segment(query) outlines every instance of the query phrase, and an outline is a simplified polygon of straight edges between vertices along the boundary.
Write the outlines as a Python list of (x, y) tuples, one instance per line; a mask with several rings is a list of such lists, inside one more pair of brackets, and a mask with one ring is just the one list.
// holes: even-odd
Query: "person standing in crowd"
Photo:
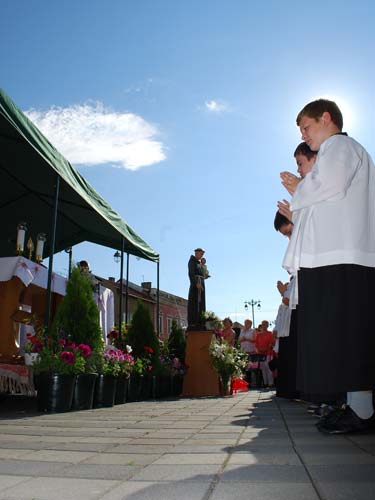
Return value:
[(238, 340), (243, 351), (250, 355), (256, 354), (255, 339), (255, 332), (252, 328), (252, 322), (249, 318), (244, 321), (244, 326), (241, 330)]
[(188, 299), (188, 326), (187, 330), (205, 330), (203, 316), (202, 318), (202, 313), (206, 311), (205, 288), (204, 277), (202, 267), (200, 262), (205, 252), (202, 248), (199, 247), (194, 250), (194, 255), (191, 255), (188, 264), (188, 273), (190, 284)]
[(299, 352), (297, 380), (298, 388), (305, 393), (347, 392), (347, 405), (319, 423), (318, 428), (323, 432), (331, 434), (367, 431), (375, 427), (375, 421), (372, 390), (375, 384), (375, 317), (372, 313), (372, 298), (375, 288), (375, 167), (369, 155), (359, 143), (342, 133), (343, 119), (337, 104), (326, 99), (319, 99), (306, 105), (297, 116), (297, 122), (302, 134), (302, 138), (312, 150), (319, 151), (316, 162), (311, 173), (302, 180), (297, 180), (287, 172), (281, 172), (282, 184), (292, 196), (291, 205), (294, 227), (283, 262), (283, 267), (298, 278), (298, 314)]
[(223, 328), (221, 332), (222, 337), (226, 342), (232, 346), (234, 345), (235, 339), (235, 332), (232, 328), (233, 324), (232, 320), (228, 317), (223, 320)]
[[(278, 281), (277, 288), (282, 298), (279, 308), (275, 326), (279, 340), (278, 363), (278, 374), (276, 386), (276, 396), (292, 399), (298, 399), (300, 395), (296, 388), (297, 358), (297, 352), (296, 309), (292, 310), (289, 306), (289, 300), (291, 291), (292, 281), (284, 284)], [(297, 147), (294, 152), (294, 157), (297, 164), (297, 171), (302, 180), (311, 171), (316, 161), (317, 153), (312, 151), (306, 143), (302, 142)], [(288, 202), (284, 200), (278, 203), (278, 211), (275, 216), (274, 223), (274, 229), (290, 239), (293, 230), (292, 215)]]
[(273, 349), (275, 342), (275, 340), (272, 332), (268, 330), (269, 322), (264, 319), (261, 324), (261, 328), (258, 332), (256, 336), (255, 343), (257, 354), (264, 355), (266, 360), (260, 362), (260, 368), (262, 372), (263, 380), (265, 387), (269, 388), (273, 387), (274, 383), (273, 376), (268, 364), (271, 359)]

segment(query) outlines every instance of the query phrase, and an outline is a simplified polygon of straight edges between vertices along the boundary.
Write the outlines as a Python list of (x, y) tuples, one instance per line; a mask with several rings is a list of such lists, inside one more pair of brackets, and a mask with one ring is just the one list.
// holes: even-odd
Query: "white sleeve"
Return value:
[(356, 174), (361, 164), (361, 157), (354, 147), (353, 141), (346, 137), (342, 136), (334, 136), (328, 140), (329, 142), (323, 145), (313, 169), (298, 185), (291, 201), (291, 210), (298, 210), (329, 200), (336, 200), (344, 197)]

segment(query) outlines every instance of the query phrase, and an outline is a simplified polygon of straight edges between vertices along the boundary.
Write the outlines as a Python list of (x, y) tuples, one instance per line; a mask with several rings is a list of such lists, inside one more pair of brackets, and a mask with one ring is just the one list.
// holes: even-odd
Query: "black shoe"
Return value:
[(317, 426), (320, 431), (326, 434), (336, 434), (361, 433), (375, 431), (375, 415), (368, 419), (362, 419), (356, 415), (356, 413), (347, 405), (345, 409), (338, 412), (330, 419), (326, 420), (318, 425)]
[(313, 415), (321, 419), (321, 418), (325, 418), (329, 416), (333, 412), (337, 410), (338, 408), (334, 406), (325, 404), (322, 404), (320, 407), (313, 412)]
[(324, 415), (320, 417), (318, 422), (315, 424), (318, 428), (323, 425), (328, 424), (334, 424), (340, 418), (341, 418), (342, 413), (346, 410), (347, 406), (343, 405), (339, 407), (333, 407), (333, 409)]
[(310, 413), (314, 413), (319, 407), (320, 409), (320, 404), (310, 403), (308, 407), (307, 406), (307, 411)]

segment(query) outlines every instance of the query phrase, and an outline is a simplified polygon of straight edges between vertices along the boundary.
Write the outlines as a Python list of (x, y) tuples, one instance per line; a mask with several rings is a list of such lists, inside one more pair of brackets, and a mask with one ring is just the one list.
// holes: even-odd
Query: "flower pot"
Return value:
[(48, 372), (43, 373), (43, 372), (34, 376), (36, 390), (37, 392), (37, 410), (43, 412), (51, 412), (53, 413), (70, 411), (72, 403), (76, 375), (72, 375), (60, 374)]
[(156, 378), (155, 395), (156, 398), (166, 398), (171, 396), (172, 386), (171, 381), (172, 383), (172, 379), (170, 375), (161, 375)]
[(142, 383), (140, 395), (140, 400), (147, 400), (151, 398), (152, 397), (153, 381), (153, 376), (149, 374), (145, 374), (141, 376), (143, 377), (142, 382)]
[(117, 377), (116, 389), (115, 394), (115, 405), (120, 404), (122, 404), (126, 403), (129, 384), (129, 376), (127, 375), (121, 375)]
[(128, 402), (132, 402), (139, 401), (141, 396), (142, 383), (143, 377), (140, 375), (133, 373), (130, 376), (128, 384), (127, 400)]
[(173, 397), (178, 397), (182, 394), (183, 386), (183, 375), (179, 374), (180, 375), (174, 375), (172, 378), (172, 386), (171, 393)]
[(72, 406), (72, 410), (82, 410), (91, 409), (93, 405), (94, 392), (96, 379), (98, 378), (98, 374), (94, 373), (88, 373), (86, 374), (81, 374), (77, 375), (76, 380), (73, 397)]
[(220, 376), (219, 379), (219, 391), (221, 396), (228, 396), (232, 394), (231, 389), (231, 377), (225, 376)]
[(111, 375), (107, 375), (99, 374), (96, 380), (94, 394), (93, 408), (111, 407), (114, 405), (115, 393), (116, 389), (117, 377)]
[(39, 357), (39, 353), (25, 353), (24, 355), (25, 365), (27, 366), (31, 366), (37, 361)]

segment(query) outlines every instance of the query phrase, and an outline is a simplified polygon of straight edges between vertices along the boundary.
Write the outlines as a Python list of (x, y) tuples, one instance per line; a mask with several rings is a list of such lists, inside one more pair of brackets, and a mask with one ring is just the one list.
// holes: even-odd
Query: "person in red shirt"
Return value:
[(271, 357), (275, 341), (274, 337), (272, 332), (268, 330), (269, 322), (264, 319), (261, 324), (261, 330), (257, 334), (255, 342), (256, 349), (258, 354), (262, 354), (266, 356), (265, 361), (260, 362), (260, 368), (262, 372), (264, 386), (270, 388), (274, 386), (274, 382), (272, 373), (267, 363), (271, 360)]

